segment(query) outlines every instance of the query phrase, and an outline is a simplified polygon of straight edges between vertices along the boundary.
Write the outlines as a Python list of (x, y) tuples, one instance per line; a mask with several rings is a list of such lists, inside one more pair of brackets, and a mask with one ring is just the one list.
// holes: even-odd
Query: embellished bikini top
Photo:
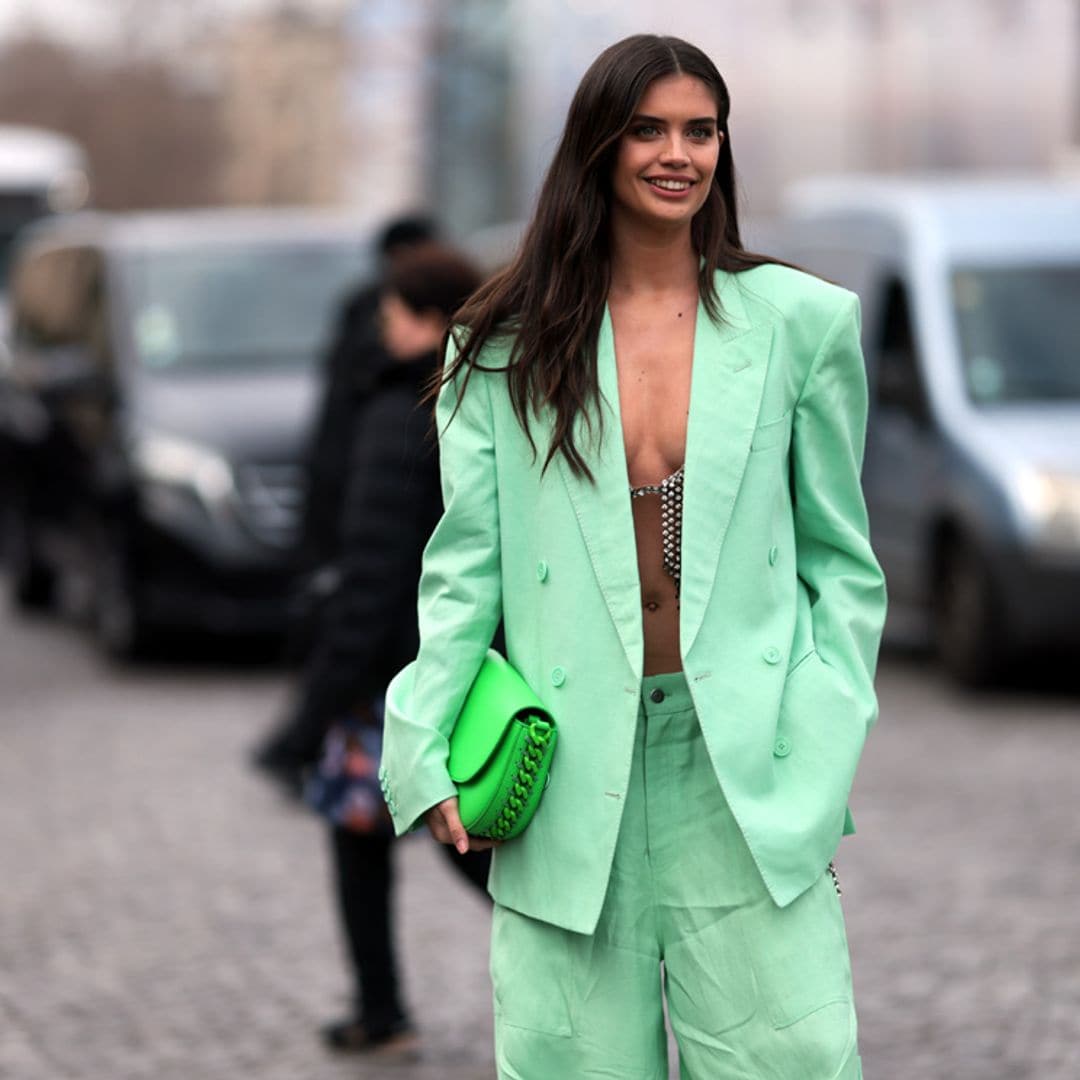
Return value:
[(661, 500), (661, 518), (663, 557), (663, 569), (674, 579), (677, 597), (679, 593), (681, 577), (681, 540), (684, 470), (682, 466), (657, 484), (630, 488), (631, 499), (658, 493)]

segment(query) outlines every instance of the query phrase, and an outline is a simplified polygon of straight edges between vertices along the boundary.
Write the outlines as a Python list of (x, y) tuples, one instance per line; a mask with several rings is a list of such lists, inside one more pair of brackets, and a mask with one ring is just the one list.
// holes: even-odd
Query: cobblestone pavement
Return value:
[[(245, 753), (284, 701), (287, 679), (268, 667), (198, 664), (119, 671), (101, 662), (77, 630), (48, 621), (17, 621), (3, 614), (0, 625), (0, 1073), (3, 1080), (355, 1080), (485, 1080), (493, 1076), (486, 967), (487, 909), (454, 876), (423, 836), (401, 844), (400, 927), (408, 995), (423, 1029), (424, 1059), (408, 1067), (329, 1058), (312, 1035), (318, 1024), (344, 1009), (347, 983), (329, 902), (327, 853), (322, 828), (248, 771)], [(838, 860), (851, 939), (866, 1080), (1076, 1080), (1080, 1075), (1080, 822), (1076, 775), (1080, 752), (1080, 695), (1075, 691), (972, 697), (951, 690), (930, 666), (891, 656), (881, 670), (882, 721), (870, 742), (853, 801), (860, 833), (845, 841)]]

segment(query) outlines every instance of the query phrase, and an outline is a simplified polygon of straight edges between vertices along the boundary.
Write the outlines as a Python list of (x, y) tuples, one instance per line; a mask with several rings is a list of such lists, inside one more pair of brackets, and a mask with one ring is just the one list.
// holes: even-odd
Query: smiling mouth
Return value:
[(685, 179), (663, 179), (647, 178), (647, 182), (652, 186), (668, 191), (679, 192), (688, 190), (693, 182)]

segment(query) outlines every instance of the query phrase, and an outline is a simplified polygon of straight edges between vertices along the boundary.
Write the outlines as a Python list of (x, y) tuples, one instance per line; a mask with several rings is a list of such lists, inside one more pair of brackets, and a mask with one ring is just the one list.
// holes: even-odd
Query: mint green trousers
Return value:
[(664, 1002), (678, 1047), (681, 1080), (858, 1080), (861, 1076), (846, 933), (838, 895), (826, 867), (817, 883), (786, 908), (778, 908), (770, 898), (716, 780), (683, 674), (666, 674), (644, 679), (630, 783), (604, 907), (593, 935), (576, 934), (496, 905), (493, 920), (491, 956), (498, 1076), (504, 1080), (661, 1080), (668, 1076)]

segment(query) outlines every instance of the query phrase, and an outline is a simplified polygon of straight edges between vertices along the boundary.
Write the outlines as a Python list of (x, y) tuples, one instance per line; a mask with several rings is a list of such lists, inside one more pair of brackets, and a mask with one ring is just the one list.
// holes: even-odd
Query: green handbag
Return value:
[(557, 737), (554, 719), (514, 667), (495, 650), (490, 648), (466, 699), (449, 740), (448, 773), (458, 789), (459, 815), (468, 834), (502, 840), (519, 836), (533, 816), (546, 786)]

